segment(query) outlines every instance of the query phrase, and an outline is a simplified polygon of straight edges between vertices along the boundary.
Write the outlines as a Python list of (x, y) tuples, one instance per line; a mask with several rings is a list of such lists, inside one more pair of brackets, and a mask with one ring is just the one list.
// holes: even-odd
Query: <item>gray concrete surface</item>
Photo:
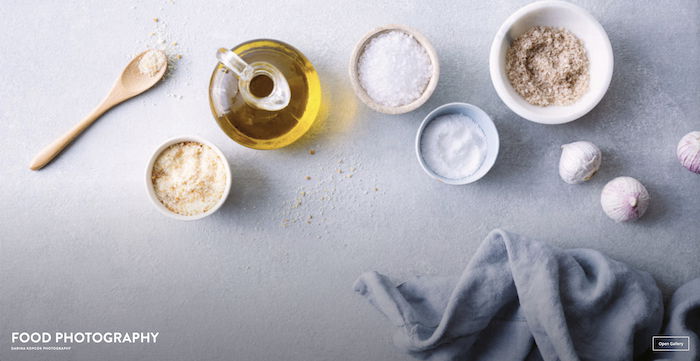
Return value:
[[(416, 274), (447, 275), (460, 273), (489, 229), (500, 227), (564, 247), (590, 247), (652, 273), (667, 295), (681, 284), (700, 275), (700, 177), (681, 168), (675, 158), (675, 146), (683, 133), (700, 129), (700, 9), (697, 1), (576, 1), (596, 15), (610, 36), (617, 66), (606, 98), (588, 115), (568, 125), (544, 126), (525, 121), (507, 109), (493, 90), (488, 73), (488, 53), (492, 36), (507, 16), (529, 1), (378, 1), (358, 2), (318, 1), (139, 2), (129, 1), (10, 2), (3, 4), (0, 43), (0, 132), (3, 144), (0, 160), (0, 360), (408, 360), (391, 346), (391, 326), (352, 291), (352, 283), (362, 271), (377, 270), (401, 279)], [(313, 61), (321, 76), (327, 106), (323, 120), (301, 141), (281, 151), (253, 151), (231, 141), (217, 128), (207, 105), (207, 87), (216, 48), (262, 36), (293, 43)], [(403, 116), (387, 116), (370, 111), (353, 95), (345, 69), (354, 45), (370, 28), (389, 23), (407, 24), (421, 31), (432, 41), (441, 58), (442, 74), (436, 92), (424, 107)], [(144, 168), (151, 151), (167, 137), (195, 133), (217, 143), (228, 157), (235, 176), (231, 196), (219, 213), (199, 222), (183, 223), (165, 218), (150, 205), (144, 190)], [(433, 108), (453, 100), (477, 104), (492, 116), (501, 134), (501, 153), (493, 170), (478, 183), (458, 187), (440, 184), (422, 173), (414, 154), (414, 136), (421, 119)], [(183, 59), (164, 84), (106, 114), (53, 164), (36, 174), (26, 167), (33, 154), (86, 114), (99, 101), (129, 57), (153, 43), (153, 30), (176, 42)], [(74, 345), (71, 351), (10, 351), (10, 331), (139, 331), (160, 331), (157, 345)], [(647, 215), (635, 224), (615, 224), (602, 213), (598, 197), (605, 182), (620, 174), (636, 177), (648, 187), (653, 199)], [(604, 150), (604, 166), (591, 182), (574, 187), (558, 179), (559, 145), (576, 140), (592, 140)], [(301, 192), (307, 193), (298, 207), (293, 207)]]

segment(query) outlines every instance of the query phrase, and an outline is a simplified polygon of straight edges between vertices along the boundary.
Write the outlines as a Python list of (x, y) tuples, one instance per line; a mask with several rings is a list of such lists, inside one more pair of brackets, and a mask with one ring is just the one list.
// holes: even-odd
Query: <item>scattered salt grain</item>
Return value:
[(460, 179), (472, 175), (481, 167), (486, 155), (487, 145), (484, 131), (469, 117), (462, 114), (446, 114), (433, 119), (426, 127), (423, 132), (420, 145), (423, 158), (427, 166), (437, 174), (450, 179)]
[(414, 37), (401, 31), (389, 31), (373, 37), (366, 46), (358, 62), (358, 72), (360, 83), (370, 97), (376, 102), (385, 106), (396, 107), (408, 104), (419, 98), (427, 87), (432, 74), (432, 63), (425, 49)]

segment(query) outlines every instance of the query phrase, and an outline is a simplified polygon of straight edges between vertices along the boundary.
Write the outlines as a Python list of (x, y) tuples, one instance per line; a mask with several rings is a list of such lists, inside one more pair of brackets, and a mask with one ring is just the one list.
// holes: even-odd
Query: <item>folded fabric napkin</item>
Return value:
[(659, 360), (661, 359), (679, 361), (696, 361), (700, 360), (700, 323), (700, 277), (685, 284), (675, 291), (669, 303), (665, 326), (662, 335), (689, 336), (689, 352), (655, 352), (655, 359)]
[[(397, 327), (394, 339), (396, 345), (418, 359), (433, 360), (491, 360), (496, 361), (519, 360), (633, 360), (648, 352), (652, 336), (660, 333), (664, 313), (661, 293), (652, 277), (646, 272), (635, 270), (596, 251), (588, 249), (561, 249), (499, 230), (490, 233), (459, 278), (437, 277), (419, 277), (395, 286), (386, 276), (373, 272), (362, 274), (354, 286), (356, 292), (364, 296)], [(694, 329), (697, 336), (700, 307), (700, 280), (673, 298), (666, 334), (686, 335)], [(681, 359), (695, 360), (698, 356), (693, 352), (667, 352)]]

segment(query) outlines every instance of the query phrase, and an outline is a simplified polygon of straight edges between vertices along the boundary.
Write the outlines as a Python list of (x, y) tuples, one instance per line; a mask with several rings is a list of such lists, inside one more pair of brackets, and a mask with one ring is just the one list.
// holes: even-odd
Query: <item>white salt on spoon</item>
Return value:
[(40, 151), (32, 160), (29, 166), (31, 170), (39, 170), (52, 160), (68, 145), (96, 120), (111, 108), (131, 98), (140, 94), (153, 87), (165, 74), (167, 67), (166, 55), (161, 51), (157, 50), (149, 50), (135, 56), (122, 72), (108, 94), (102, 101), (91, 113), (60, 137)]

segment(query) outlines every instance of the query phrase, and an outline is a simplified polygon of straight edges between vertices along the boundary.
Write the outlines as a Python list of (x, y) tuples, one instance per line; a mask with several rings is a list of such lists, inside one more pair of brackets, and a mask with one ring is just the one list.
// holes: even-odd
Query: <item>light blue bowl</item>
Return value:
[[(428, 114), (421, 124), (418, 130), (415, 144), (417, 157), (421, 166), (426, 173), (433, 178), (445, 183), (453, 185), (460, 185), (472, 183), (480, 179), (491, 169), (495, 162), (499, 151), (499, 138), (497, 130), (491, 118), (481, 109), (473, 105), (465, 103), (448, 103), (437, 108)], [(440, 116), (455, 113), (466, 115), (472, 119), (481, 129), (485, 133), (487, 147), (486, 156), (483, 162), (478, 170), (472, 174), (466, 177), (457, 179), (447, 178), (436, 173), (427, 165), (423, 157), (421, 147), (421, 141), (424, 130), (431, 121)]]

